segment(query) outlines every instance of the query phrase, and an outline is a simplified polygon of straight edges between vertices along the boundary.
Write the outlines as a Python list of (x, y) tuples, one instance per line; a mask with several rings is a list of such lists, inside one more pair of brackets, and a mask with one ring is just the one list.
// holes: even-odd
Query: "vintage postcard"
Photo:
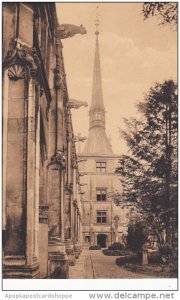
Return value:
[(138, 298), (138, 291), (144, 291), (144, 297), (155, 298), (161, 290), (161, 299), (174, 298), (178, 288), (178, 107), (177, 66), (177, 36), (178, 2), (29, 2), (2, 2), (2, 202), (2, 286), (4, 299), (18, 296), (17, 291), (21, 292), (21, 297), (30, 298), (30, 291), (42, 296), (42, 291), (46, 291), (47, 298), (68, 298), (75, 297), (72, 291), (84, 291), (84, 299), (111, 298)]

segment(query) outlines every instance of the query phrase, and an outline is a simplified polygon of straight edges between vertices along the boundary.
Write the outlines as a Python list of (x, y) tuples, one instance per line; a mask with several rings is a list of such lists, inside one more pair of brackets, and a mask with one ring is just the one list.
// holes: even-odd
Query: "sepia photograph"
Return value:
[[(178, 2), (19, 2), (1, 2), (2, 8), (2, 279), (4, 288), (10, 290), (18, 287), (21, 291), (29, 278), (39, 291), (38, 282), (44, 282), (47, 287), (57, 279), (60, 287), (71, 291), (70, 279), (74, 279), (74, 288), (78, 279), (77, 288), (84, 290), (84, 282), (98, 283), (97, 279), (113, 279), (112, 284), (118, 284), (123, 279), (143, 281), (155, 279), (154, 288), (160, 287), (162, 282), (168, 283), (164, 289), (171, 290), (177, 288), (178, 268), (178, 88), (177, 84), (178, 50), (177, 40)], [(107, 286), (101, 284), (101, 289), (111, 289)], [(126, 285), (120, 288), (129, 289)], [(31, 279), (45, 279), (37, 281)]]

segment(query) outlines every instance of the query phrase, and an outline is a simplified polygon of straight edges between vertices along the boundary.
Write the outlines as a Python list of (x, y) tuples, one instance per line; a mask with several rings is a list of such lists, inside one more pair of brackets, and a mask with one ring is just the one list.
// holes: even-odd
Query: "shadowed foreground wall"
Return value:
[[(69, 264), (72, 260), (74, 264), (76, 252), (80, 253), (80, 237), (75, 230), (81, 221), (81, 215), (75, 221), (72, 216), (81, 209), (80, 195), (77, 188), (78, 183), (76, 174), (78, 173), (75, 143), (73, 139), (73, 132), (67, 87), (66, 82), (61, 37), (58, 33), (59, 24), (57, 19), (55, 3), (3, 3), (3, 274), (4, 278), (68, 278), (69, 270)], [(76, 28), (75, 33), (63, 36), (64, 39), (79, 32)]]

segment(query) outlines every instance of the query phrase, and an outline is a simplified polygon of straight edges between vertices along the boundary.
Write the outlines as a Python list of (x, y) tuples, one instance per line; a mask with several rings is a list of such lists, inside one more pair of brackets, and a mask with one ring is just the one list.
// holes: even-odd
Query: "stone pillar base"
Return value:
[(74, 246), (75, 258), (78, 259), (80, 254), (82, 250), (81, 245), (79, 242), (75, 241), (74, 244)]
[(74, 246), (72, 241), (70, 240), (65, 240), (65, 247), (67, 255), (68, 255), (69, 263), (70, 266), (74, 266), (76, 261), (75, 256)]
[(49, 278), (60, 279), (68, 279), (69, 277), (69, 261), (65, 251), (65, 244), (62, 242), (57, 237), (55, 240), (55, 238), (50, 241), (49, 240), (48, 251), (48, 276)]
[(40, 278), (39, 269), (39, 264), (36, 257), (34, 260), (32, 264), (27, 266), (25, 258), (20, 256), (14, 256), (12, 257), (5, 257), (3, 260), (3, 278), (9, 279), (12, 278), (20, 279), (25, 278), (29, 279), (36, 278), (36, 279)]

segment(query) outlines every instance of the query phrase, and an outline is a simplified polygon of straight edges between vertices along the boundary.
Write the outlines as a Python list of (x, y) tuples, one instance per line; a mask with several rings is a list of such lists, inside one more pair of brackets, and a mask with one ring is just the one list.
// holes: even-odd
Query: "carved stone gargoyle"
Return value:
[(86, 159), (78, 159), (77, 162), (78, 163), (83, 162), (88, 160)]
[(73, 142), (83, 142), (88, 138), (85, 136), (81, 136), (83, 137), (79, 136), (74, 136), (73, 138)]
[(86, 186), (88, 184), (86, 183), (79, 183), (80, 186)]
[(51, 157), (50, 163), (48, 164), (48, 168), (50, 165), (53, 170), (57, 170), (64, 169), (65, 167), (66, 160), (64, 155), (62, 151), (58, 150), (57, 150), (55, 154)]
[(79, 194), (81, 195), (85, 194), (85, 191), (80, 191)]
[(81, 24), (80, 26), (69, 24), (62, 24), (57, 27), (57, 35), (56, 33), (57, 38), (61, 39), (65, 39), (71, 37), (72, 37), (77, 34), (82, 34), (82, 35), (87, 33), (87, 32), (83, 25)]
[(89, 174), (86, 172), (82, 172), (84, 173), (79, 173), (79, 176), (84, 176)]
[(77, 109), (81, 107), (82, 106), (87, 107), (88, 105), (88, 103), (84, 101), (80, 101), (75, 99), (69, 99), (68, 107), (71, 108)]

